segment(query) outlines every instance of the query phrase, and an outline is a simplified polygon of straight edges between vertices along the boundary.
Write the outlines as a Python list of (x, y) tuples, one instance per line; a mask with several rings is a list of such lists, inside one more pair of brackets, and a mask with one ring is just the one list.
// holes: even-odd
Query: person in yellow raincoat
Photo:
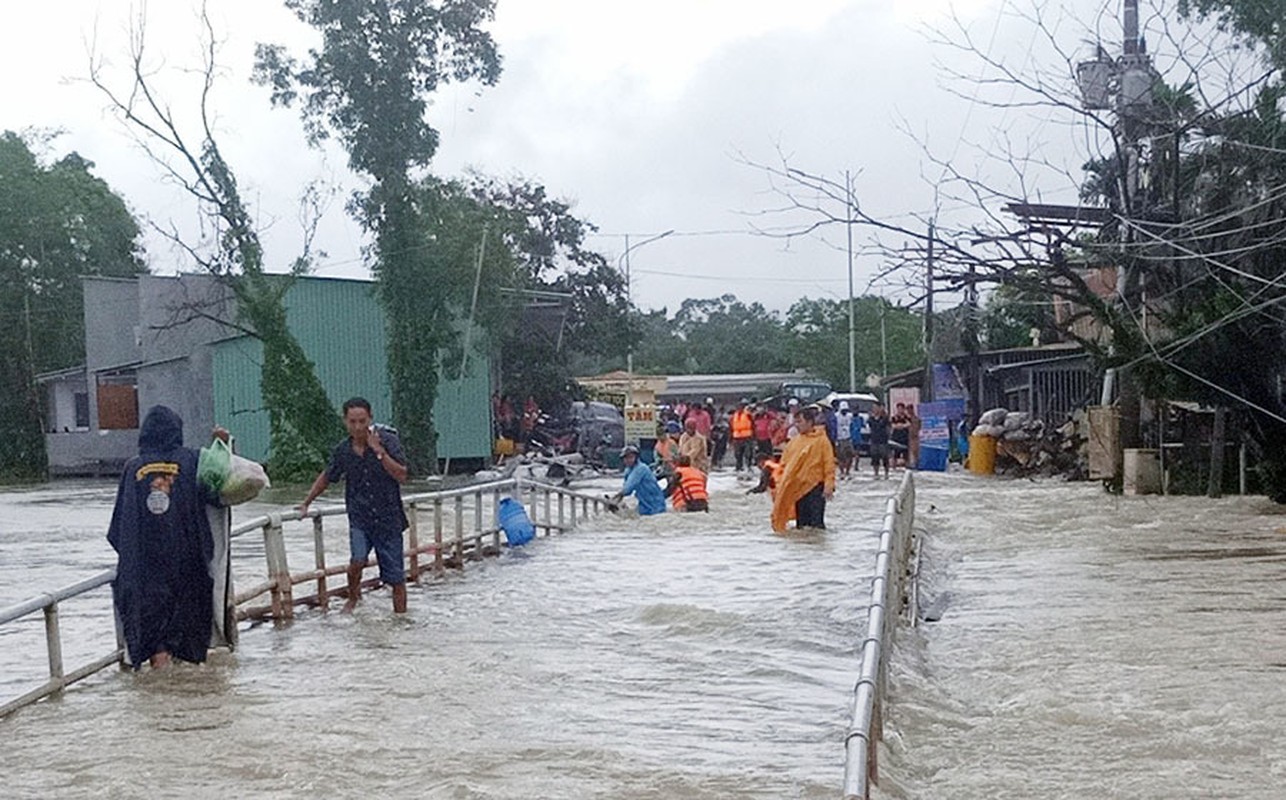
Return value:
[(809, 528), (824, 529), (824, 514), (826, 501), (832, 497), (835, 487), (836, 465), (834, 450), (824, 428), (817, 426), (817, 410), (811, 407), (798, 412), (796, 422), (799, 432), (787, 445), (782, 455), (782, 474), (777, 483), (772, 514), (772, 527), (776, 533), (785, 533), (790, 519), (796, 519), (796, 528)]

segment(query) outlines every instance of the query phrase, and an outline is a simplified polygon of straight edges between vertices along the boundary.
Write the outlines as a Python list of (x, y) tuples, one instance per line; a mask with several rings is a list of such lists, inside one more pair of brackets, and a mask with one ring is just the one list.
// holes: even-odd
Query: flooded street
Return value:
[[(712, 503), (717, 513), (635, 519), (606, 516), (567, 536), (539, 540), (525, 549), (410, 588), (410, 614), (394, 619), (386, 592), (373, 593), (352, 618), (306, 610), (290, 627), (245, 629), (237, 653), (216, 655), (208, 665), (132, 675), (109, 670), (71, 689), (62, 700), (37, 704), (0, 723), (6, 739), (0, 774), (9, 796), (135, 796), (144, 788), (166, 794), (290, 797), (313, 794), (478, 798), (720, 798), (732, 796), (833, 798), (843, 773), (843, 742), (864, 609), (860, 603), (871, 570), (886, 483), (856, 483), (832, 506), (827, 534), (785, 538), (770, 535), (767, 499), (742, 495), (728, 476), (719, 476)], [(89, 511), (62, 540), (78, 556), (63, 560), (73, 578), (112, 560)], [(37, 680), (44, 662), (38, 615), (24, 631), (32, 660), (21, 670)], [(263, 567), (252, 534), (237, 540), (237, 573), (252, 574)], [(29, 546), (29, 537), (6, 527), (0, 554), (13, 564)], [(7, 695), (15, 692), (13, 636), (0, 647)], [(3, 604), (31, 593), (5, 581)], [(98, 634), (96, 655), (111, 647), (110, 635)], [(111, 492), (95, 501), (105, 516)], [(26, 513), (30, 496), (9, 510)]]
[[(743, 495), (726, 474), (715, 481), (714, 514), (637, 519), (606, 516), (579, 530), (411, 587), (409, 615), (393, 618), (387, 592), (377, 592), (351, 617), (305, 610), (292, 626), (245, 628), (236, 654), (216, 654), (208, 665), (133, 675), (110, 670), (4, 721), (0, 776), (8, 796), (135, 796), (140, 792), (286, 797), (325, 793), (456, 798), (833, 798), (839, 794), (843, 745), (879, 514), (894, 484), (864, 479), (842, 486), (826, 534), (782, 539), (767, 533), (767, 500)], [(902, 632), (894, 650), (878, 798), (1279, 797), (1286, 766), (1280, 723), (1286, 716), (1286, 521), (1264, 499), (1112, 498), (1092, 484), (1015, 482), (920, 474), (917, 524), (927, 532), (921, 603), (941, 609), (942, 620)], [(90, 573), (113, 560), (102, 535), (112, 496), (109, 484), (72, 484), (5, 495), (0, 541), (0, 606)], [(0, 687), (9, 697), (42, 675), (43, 639), (38, 616), (0, 635)], [(68, 661), (99, 655), (112, 645), (104, 594), (65, 608)], [(235, 569), (243, 583), (262, 571), (261, 541), (250, 533), (234, 546)], [(237, 510), (243, 520), (267, 507)]]
[(1263, 498), (1110, 498), (1095, 485), (998, 481), (919, 475), (919, 525), (929, 532), (921, 595), (925, 604), (946, 593), (942, 620), (902, 635), (894, 654), (881, 797), (1082, 798), (1281, 798), (1286, 777), (1286, 739), (1281, 734), (1286, 705), (1286, 518)]

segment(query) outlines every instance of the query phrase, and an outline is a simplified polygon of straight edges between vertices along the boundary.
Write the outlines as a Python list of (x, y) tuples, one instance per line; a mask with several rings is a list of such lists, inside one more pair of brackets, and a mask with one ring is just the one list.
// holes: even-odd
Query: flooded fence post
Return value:
[(474, 545), (475, 553), (478, 558), (484, 557), (483, 538), (484, 534), (483, 515), (483, 492), (479, 490), (474, 492)]
[(328, 608), (328, 590), (327, 585), (323, 519), (319, 514), (312, 517), (313, 526), (315, 567), (318, 573), (317, 584), (317, 605), (323, 609)]
[(443, 535), (443, 501), (439, 498), (434, 498), (434, 568), (436, 572), (440, 573), (444, 570), (443, 551), (444, 540)]
[(419, 557), (418, 514), (418, 504), (412, 501), (407, 507), (408, 527), (407, 531), (409, 550), (410, 550), (408, 575), (410, 581), (417, 582), (420, 574)]
[(292, 582), (284, 542), (282, 514), (278, 513), (270, 514), (264, 527), (265, 553), (269, 578), (272, 584), (271, 595), (272, 613), (275, 619), (280, 620), (293, 618), (293, 599)]
[(463, 497), (457, 494), (454, 498), (455, 536), (455, 558), (457, 559), (459, 568), (463, 570), (464, 566), (464, 518)]
[(1239, 478), (1239, 493), (1243, 496), (1247, 494), (1247, 447), (1244, 441), (1239, 448), (1239, 468), (1238, 472)]
[(501, 547), (499, 518), (500, 512), (501, 492), (500, 488), (496, 488), (493, 492), (492, 499), (492, 545), (496, 553), (499, 554)]
[(560, 492), (558, 494), (558, 523), (560, 530), (566, 530), (565, 519), (565, 504), (566, 496)]
[(44, 607), (44, 615), (50, 684), (55, 693), (61, 692), (64, 685), (64, 667), (61, 643), (58, 603), (54, 602)]

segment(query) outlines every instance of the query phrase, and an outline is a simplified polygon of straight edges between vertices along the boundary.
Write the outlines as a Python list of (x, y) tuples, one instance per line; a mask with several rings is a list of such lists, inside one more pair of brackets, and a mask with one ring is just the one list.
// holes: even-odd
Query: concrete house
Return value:
[[(261, 344), (238, 325), (234, 299), (226, 289), (207, 275), (84, 278), (86, 365), (39, 376), (46, 403), (46, 435), (51, 471), (56, 475), (114, 474), (136, 452), (139, 420), (149, 407), (160, 403), (175, 409), (184, 419), (186, 445), (203, 445), (216, 422), (236, 436), (238, 452), (262, 462), (269, 456), (269, 422), (260, 391)], [(286, 296), (287, 323), (312, 362), (331, 402), (337, 409), (345, 398), (358, 394), (370, 400), (377, 421), (391, 421), (391, 402), (385, 354), (385, 319), (368, 281), (305, 277), (296, 280)], [(433, 414), (439, 431), (439, 457), (467, 463), (489, 458), (491, 450), (490, 407), (490, 362), (485, 352), (474, 352), (463, 379), (442, 381)]]

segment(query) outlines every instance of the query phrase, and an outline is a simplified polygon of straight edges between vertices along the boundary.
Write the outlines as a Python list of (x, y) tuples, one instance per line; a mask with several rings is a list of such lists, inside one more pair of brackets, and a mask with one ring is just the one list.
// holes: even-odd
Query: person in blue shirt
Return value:
[(318, 476), (298, 509), (302, 517), (308, 517), (310, 504), (333, 483), (343, 479), (349, 524), (350, 560), (347, 572), (348, 594), (342, 613), (351, 612), (360, 599), (362, 575), (371, 551), (376, 553), (382, 583), (391, 587), (395, 614), (407, 611), (407, 596), (403, 549), (403, 534), (409, 523), (403, 507), (400, 487), (408, 478), (407, 460), (395, 431), (386, 427), (373, 425), (370, 402), (360, 397), (354, 397), (342, 404), (343, 417), (349, 436), (335, 446), (327, 466)]
[(637, 498), (639, 515), (650, 515), (662, 513), (666, 510), (665, 496), (654, 474), (649, 466), (640, 462), (638, 448), (631, 445), (625, 447), (621, 452), (624, 469), (624, 481), (622, 489), (612, 499), (615, 503), (632, 494)]

